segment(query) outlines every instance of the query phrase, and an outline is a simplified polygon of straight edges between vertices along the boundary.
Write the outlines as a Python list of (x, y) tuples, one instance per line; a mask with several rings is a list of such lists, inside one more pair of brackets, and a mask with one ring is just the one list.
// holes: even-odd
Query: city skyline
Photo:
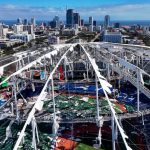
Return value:
[[(143, 4), (140, 0), (136, 0), (133, 2), (129, 2), (129, 0), (119, 0), (111, 1), (113, 0), (107, 1), (103, 0), (99, 1), (86, 0), (86, 3), (80, 0), (71, 0), (68, 2), (64, 0), (59, 0), (59, 3), (55, 1), (43, 0), (44, 1), (38, 0), (31, 0), (33, 1), (25, 0), (21, 1), (15, 0), (1, 0), (0, 3), (0, 15), (1, 13), (0, 20), (8, 19), (7, 20), (15, 19), (19, 17), (22, 18), (30, 18), (34, 16), (36, 19), (41, 20), (48, 20), (52, 18), (56, 15), (57, 15), (63, 20), (65, 20), (66, 12), (66, 8), (71, 8), (73, 9), (81, 15), (81, 18), (88, 20), (89, 15), (94, 17), (94, 19), (100, 20), (104, 19), (105, 14), (106, 15), (110, 15), (112, 20), (150, 20), (150, 2), (149, 0), (145, 0)], [(87, 14), (88, 11), (88, 16)]]

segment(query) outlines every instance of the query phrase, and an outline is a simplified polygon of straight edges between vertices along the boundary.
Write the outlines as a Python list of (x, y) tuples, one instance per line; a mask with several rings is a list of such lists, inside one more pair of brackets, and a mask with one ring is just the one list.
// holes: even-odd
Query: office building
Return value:
[(3, 26), (1, 22), (0, 25), (0, 39), (3, 35)]
[(74, 29), (77, 30), (78, 30), (79, 26), (78, 24), (74, 24)]
[(20, 25), (22, 24), (22, 19), (20, 18), (17, 19), (17, 24)]
[(95, 30), (98, 32), (102, 31), (101, 30), (101, 26), (96, 26)]
[(54, 21), (60, 22), (59, 21), (59, 17), (57, 16), (55, 16), (53, 20)]
[(80, 17), (79, 13), (74, 13), (73, 23), (79, 25), (80, 25)]
[(106, 42), (118, 43), (122, 43), (123, 42), (122, 37), (122, 36), (121, 32), (109, 32), (106, 30), (103, 36), (103, 41)]
[(33, 39), (35, 39), (35, 35), (28, 34), (27, 32), (21, 32), (23, 33), (14, 34), (10, 36), (10, 40), (16, 40), (16, 39), (26, 43), (27, 42), (28, 42)]
[(110, 16), (108, 15), (106, 15), (104, 19), (104, 26), (106, 30), (110, 25)]
[(34, 28), (36, 26), (36, 22), (34, 17), (32, 18), (31, 19), (31, 26), (32, 24)]
[(60, 27), (60, 20), (58, 16), (55, 16), (53, 20), (53, 25), (56, 27), (53, 27), (59, 29)]
[(33, 25), (24, 25), (23, 27), (23, 31), (27, 31), (29, 35), (30, 34), (34, 34), (33, 27)]
[(97, 23), (94, 19), (93, 24), (93, 26), (97, 26)]
[(150, 26), (144, 26), (143, 29), (144, 33), (146, 33), (150, 32)]
[(93, 25), (93, 17), (91, 15), (89, 18), (89, 25)]
[(85, 20), (81, 19), (81, 26), (84, 26), (84, 21)]
[(89, 28), (89, 32), (93, 32), (93, 25), (90, 25)]
[(120, 23), (114, 23), (114, 28), (120, 28)]
[(24, 25), (28, 25), (28, 20), (26, 19), (24, 19), (23, 23)]
[(15, 25), (17, 24), (13, 25), (14, 33), (18, 34), (19, 33), (23, 32), (23, 25), (19, 24)]
[(54, 20), (49, 23), (49, 24), (52, 29), (53, 29), (57, 27), (57, 21), (54, 21)]
[(3, 27), (2, 33), (3, 37), (7, 37), (6, 36), (9, 30), (8, 27)]
[(68, 9), (66, 13), (66, 25), (69, 27), (73, 27), (73, 23), (74, 17), (73, 9)]
[(18, 34), (23, 32), (26, 31), (29, 33), (27, 34), (34, 34), (34, 30), (33, 25), (15, 25), (13, 26), (14, 32), (14, 33)]

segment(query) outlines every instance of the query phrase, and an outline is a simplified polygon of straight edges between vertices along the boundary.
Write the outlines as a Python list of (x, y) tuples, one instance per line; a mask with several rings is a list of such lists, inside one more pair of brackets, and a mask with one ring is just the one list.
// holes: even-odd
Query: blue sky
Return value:
[(92, 16), (97, 20), (102, 20), (106, 14), (110, 15), (112, 20), (150, 20), (150, 0), (98, 0), (0, 0), (0, 20), (9, 19), (15, 19), (19, 17), (22, 18), (30, 18), (34, 16), (36, 18), (40, 20), (51, 20), (55, 15), (59, 15), (61, 19), (65, 20), (65, 13), (66, 5), (68, 8), (72, 8), (76, 11), (79, 12), (82, 18), (86, 19), (90, 16)]

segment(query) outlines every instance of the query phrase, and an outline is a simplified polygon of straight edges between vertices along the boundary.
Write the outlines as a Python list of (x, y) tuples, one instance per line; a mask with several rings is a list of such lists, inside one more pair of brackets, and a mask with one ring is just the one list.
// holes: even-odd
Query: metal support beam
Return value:
[(140, 87), (139, 82), (139, 76), (140, 76), (139, 72), (140, 74), (139, 69), (137, 69), (137, 111), (139, 114), (140, 109), (139, 109), (140, 97), (139, 98), (140, 94), (140, 92), (139, 85)]
[(15, 101), (16, 111), (16, 120), (19, 120), (19, 114), (17, 102), (17, 97), (16, 84), (16, 78), (14, 76), (13, 83), (13, 88)]
[(65, 80), (67, 83), (67, 72), (66, 63), (66, 59), (64, 59), (64, 63), (65, 73)]
[[(55, 103), (54, 90), (54, 85), (53, 78), (52, 76), (51, 83), (52, 88), (50, 89), (52, 89), (52, 93), (53, 105), (53, 118), (55, 124), (56, 116), (56, 112)], [(54, 135), (56, 133), (56, 129), (54, 124), (54, 130), (53, 128)]]
[(89, 68), (88, 61), (86, 59), (86, 64), (87, 76), (87, 82), (89, 79), (89, 71), (88, 66)]
[(32, 120), (31, 125), (32, 123), (32, 148), (33, 146), (34, 150), (37, 150), (36, 138), (35, 129), (36, 131), (35, 127), (36, 128), (35, 122), (35, 118), (33, 116)]
[(111, 117), (111, 121), (112, 135), (112, 150), (116, 150), (115, 145), (115, 126), (114, 117), (112, 113)]
[(99, 120), (99, 114), (100, 108), (99, 107), (99, 103), (98, 90), (98, 85), (97, 76), (95, 74), (95, 78), (96, 88), (96, 97), (97, 109), (97, 117)]

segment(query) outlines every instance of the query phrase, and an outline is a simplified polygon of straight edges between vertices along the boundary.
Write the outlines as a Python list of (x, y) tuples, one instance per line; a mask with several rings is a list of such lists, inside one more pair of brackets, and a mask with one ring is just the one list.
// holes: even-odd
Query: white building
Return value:
[(0, 38), (5, 38), (8, 32), (8, 27), (2, 26), (4, 25), (0, 23)]
[(109, 32), (106, 30), (103, 37), (103, 41), (106, 42), (118, 43), (122, 43), (123, 41), (121, 32)]
[(3, 28), (3, 35), (5, 38), (8, 32), (8, 28)]
[(18, 34), (23, 32), (26, 31), (29, 33), (27, 34), (34, 34), (33, 29), (33, 25), (26, 25), (20, 24), (22, 25), (16, 25), (16, 23), (13, 27), (14, 31), (14, 33)]
[(26, 43), (27, 42), (28, 42), (33, 39), (35, 39), (35, 35), (34, 34), (32, 35), (27, 33), (29, 32), (21, 32), (23, 33), (18, 33), (17, 35), (17, 33), (10, 36), (11, 41), (13, 39), (21, 40), (21, 41)]
[(17, 24), (13, 25), (14, 33), (18, 34), (19, 33), (23, 32), (23, 25), (15, 25)]

